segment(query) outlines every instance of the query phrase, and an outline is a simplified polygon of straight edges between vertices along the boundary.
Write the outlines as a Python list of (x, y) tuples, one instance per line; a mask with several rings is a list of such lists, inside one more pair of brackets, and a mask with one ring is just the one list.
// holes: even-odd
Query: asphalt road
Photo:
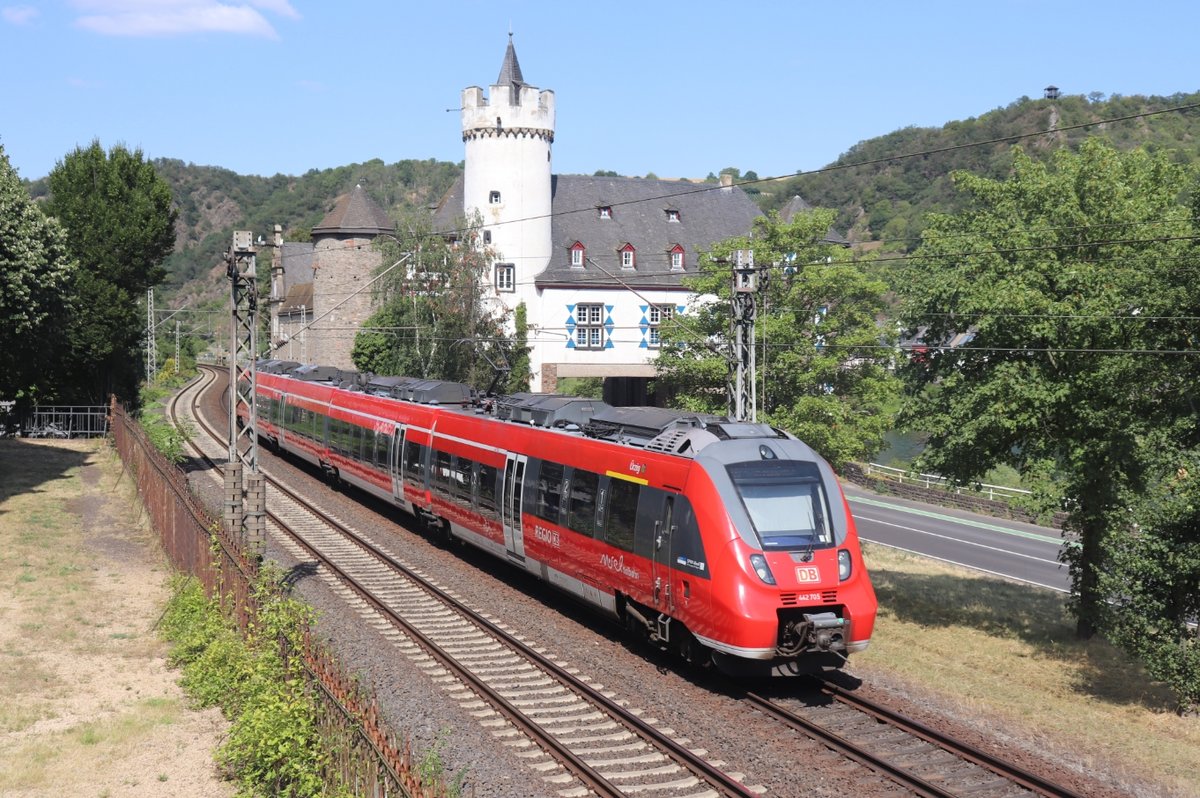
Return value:
[(1058, 555), (1064, 543), (1059, 530), (874, 494), (850, 483), (842, 484), (861, 539), (1057, 591), (1068, 592), (1069, 578), (1066, 567), (1058, 562)]

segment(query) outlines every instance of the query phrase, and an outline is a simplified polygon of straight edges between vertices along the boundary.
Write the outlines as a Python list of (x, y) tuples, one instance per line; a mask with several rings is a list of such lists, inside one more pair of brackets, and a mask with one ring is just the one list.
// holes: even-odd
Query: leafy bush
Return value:
[(199, 706), (219, 705), (233, 725), (217, 756), (239, 782), (241, 794), (295, 797), (326, 795), (322, 775), (327, 757), (315, 727), (316, 707), (306, 689), (302, 663), (297, 656), (286, 662), (280, 653), (280, 642), (290, 643), (292, 650), (297, 650), (303, 633), (313, 621), (312, 609), (299, 602), (280, 596), (273, 586), (278, 573), (265, 566), (255, 592), (261, 611), (244, 639), (224, 617), (217, 603), (206, 598), (200, 585), (193, 580), (179, 580), (160, 627), (172, 645), (171, 660), (183, 669), (183, 685)]

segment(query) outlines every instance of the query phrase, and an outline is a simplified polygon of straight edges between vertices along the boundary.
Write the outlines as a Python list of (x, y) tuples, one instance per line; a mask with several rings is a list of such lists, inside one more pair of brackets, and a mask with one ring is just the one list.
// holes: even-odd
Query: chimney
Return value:
[(720, 183), (721, 187), (727, 189), (732, 187), (733, 183), (733, 178), (731, 173), (725, 172), (720, 175)]

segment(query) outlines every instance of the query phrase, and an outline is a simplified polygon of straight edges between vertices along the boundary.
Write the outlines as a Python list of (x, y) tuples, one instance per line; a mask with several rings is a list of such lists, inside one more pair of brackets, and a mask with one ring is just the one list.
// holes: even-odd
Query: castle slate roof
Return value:
[(310, 316), (313, 312), (313, 284), (311, 281), (307, 283), (290, 286), (277, 312), (281, 316), (301, 313), (302, 310)]
[(312, 231), (314, 237), (325, 235), (378, 235), (382, 233), (394, 233), (395, 229), (393, 224), (385, 211), (371, 199), (361, 185), (356, 185), (352, 191), (338, 198), (334, 207)]
[[(812, 210), (812, 206), (799, 195), (795, 195), (780, 209), (779, 214), (781, 220), (789, 223), (797, 213)], [(851, 243), (831, 226), (827, 231), (824, 242), (848, 247)]]
[[(762, 213), (750, 197), (740, 188), (643, 178), (560, 175), (552, 178), (552, 254), (547, 268), (535, 279), (539, 286), (556, 284), (587, 285), (681, 286), (681, 277), (696, 273), (699, 255), (726, 238), (749, 234), (754, 219)], [(584, 267), (571, 267), (570, 249), (577, 241), (585, 247)], [(622, 269), (620, 250), (630, 244), (635, 250), (635, 269)], [(672, 271), (670, 252), (678, 246), (684, 250), (684, 271)]]
[(502, 86), (506, 85), (511, 86), (510, 103), (518, 104), (520, 88), (525, 84), (519, 63), (516, 55), (511, 32), (510, 34), (507, 49), (496, 85)]
[[(559, 284), (583, 287), (616, 287), (625, 284), (644, 287), (681, 287), (681, 278), (696, 274), (700, 254), (709, 251), (713, 244), (731, 237), (748, 235), (761, 210), (740, 187), (720, 187), (714, 184), (639, 178), (552, 175), (552, 254), (548, 265), (535, 279), (538, 286)], [(448, 234), (463, 222), (464, 188), (461, 175), (434, 210), (434, 229)], [(797, 195), (780, 213), (786, 219), (811, 207)], [(619, 250), (627, 244), (634, 246), (636, 269), (622, 269)], [(585, 247), (585, 267), (571, 267), (570, 249), (577, 241)], [(684, 249), (684, 271), (671, 271), (669, 252), (678, 245)], [(847, 240), (831, 228), (824, 241), (847, 246)], [(610, 208), (609, 218), (601, 218), (600, 208)]]
[(285, 293), (294, 286), (307, 283), (311, 284), (314, 279), (314, 245), (310, 242), (291, 242), (285, 241), (282, 246), (283, 286)]

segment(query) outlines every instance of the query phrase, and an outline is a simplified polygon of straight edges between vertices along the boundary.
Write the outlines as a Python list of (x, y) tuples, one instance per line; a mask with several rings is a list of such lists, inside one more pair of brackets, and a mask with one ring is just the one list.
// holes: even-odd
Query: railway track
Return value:
[(1083, 798), (1077, 794), (1012, 764), (862, 697), (826, 680), (814, 679), (819, 691), (829, 699), (827, 703), (800, 706), (793, 700), (779, 701), (754, 692), (745, 692), (741, 697), (761, 713), (880, 773), (924, 798), (1025, 798), (1031, 794), (1048, 798)]
[[(273, 488), (267, 512), (269, 536), (297, 560), (318, 562), (318, 571), (357, 612), (479, 719), (480, 725), (506, 740), (564, 798), (593, 794), (613, 797), (647, 793), (668, 798), (751, 797), (760, 793), (740, 783), (740, 774), (727, 773), (668, 729), (657, 728), (654, 718), (641, 718), (601, 685), (591, 683), (484, 614), (465, 606), (449, 591), (390, 555), (365, 533), (306, 500), (275, 479), (260, 463), (260, 469)], [(224, 437), (195, 411), (196, 398), (215, 380), (215, 372), (175, 397), (170, 412), (209, 437), (192, 441), (199, 454), (214, 466), (225, 460)]]
[[(652, 794), (656, 796), (749, 796), (764, 791), (743, 786), (740, 774), (723, 773), (720, 762), (708, 762), (704, 751), (693, 751), (672, 731), (627, 709), (612, 692), (571, 670), (493, 619), (471, 609), (419, 571), (394, 558), (368, 536), (274, 480), (259, 464), (272, 486), (268, 516), (271, 540), (298, 560), (319, 562), (318, 574), (372, 626), (434, 678), (452, 698), (476, 715), (482, 727), (505, 740), (562, 796)], [(1078, 798), (1077, 794), (827, 682), (819, 687), (828, 700), (804, 703), (791, 698), (775, 699), (747, 691), (739, 696), (755, 710), (899, 784), (913, 794), (933, 798), (1013, 798), (1036, 795), (1052, 798)], [(176, 397), (179, 411), (210, 436), (201, 454), (215, 464), (225, 461), (225, 437), (193, 412), (193, 401), (217, 376), (209, 370), (204, 381)]]

